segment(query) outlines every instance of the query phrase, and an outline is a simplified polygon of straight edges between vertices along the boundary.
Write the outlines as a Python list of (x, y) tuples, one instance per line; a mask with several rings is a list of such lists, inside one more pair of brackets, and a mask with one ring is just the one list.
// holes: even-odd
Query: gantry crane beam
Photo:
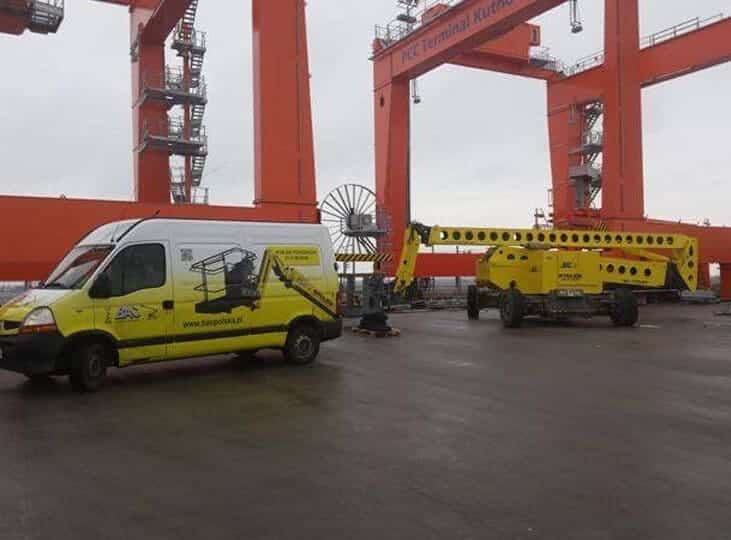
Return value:
[(143, 218), (155, 216), (170, 218), (267, 222), (316, 222), (316, 211), (308, 215), (295, 205), (283, 207), (274, 205), (250, 207), (157, 204), (133, 202), (31, 197), (2, 196), (0, 200), (0, 226), (13, 233), (5, 235), (0, 252), (0, 281), (29, 281), (45, 279), (53, 268), (76, 242), (94, 228), (102, 224), (118, 220)]
[(184, 14), (192, 0), (97, 0), (97, 1), (129, 7), (132, 13), (137, 12), (132, 18), (132, 33), (139, 33), (140, 42), (155, 44), (164, 41)]
[[(646, 47), (639, 52), (640, 68), (640, 83), (642, 88), (646, 88), (723, 64), (731, 61), (731, 16), (708, 26), (666, 40), (660, 43)], [(549, 112), (571, 103), (584, 103), (603, 98), (605, 75), (603, 63), (570, 76), (546, 76), (545, 80), (550, 80), (549, 103)], [(521, 71), (515, 71), (514, 75), (522, 75)], [(596, 56), (604, 56), (602, 52)]]
[(551, 64), (552, 59), (533, 55), (531, 48), (541, 46), (541, 30), (539, 26), (527, 23), (523, 23), (503, 36), (466, 52), (462, 53), (450, 60), (449, 64), (516, 75), (543, 80), (558, 76), (557, 71), (546, 68)]
[(640, 58), (640, 71), (643, 87), (647, 87), (716, 66), (731, 61), (731, 16), (712, 24), (660, 43), (642, 50)]
[(528, 63), (524, 62), (516, 62), (488, 53), (475, 51), (462, 54), (450, 62), (450, 64), (482, 70), (486, 70), (529, 78), (543, 80), (547, 80), (556, 76), (555, 72), (545, 69), (532, 66)]
[(464, 0), (442, 15), (424, 24), (410, 35), (384, 49), (375, 52), (374, 58), (376, 69), (385, 79), (414, 78), (430, 71), (464, 53), (476, 48), (509, 32), (518, 26), (566, 2), (568, 0)]

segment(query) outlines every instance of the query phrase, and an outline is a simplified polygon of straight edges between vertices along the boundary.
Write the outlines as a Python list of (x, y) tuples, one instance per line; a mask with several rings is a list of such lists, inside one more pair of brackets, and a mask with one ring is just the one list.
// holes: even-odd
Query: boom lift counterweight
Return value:
[(412, 283), (416, 274), (416, 263), (420, 246), (476, 246), (489, 248), (478, 260), (476, 270), (476, 285), (470, 287), (468, 293), (468, 314), (471, 319), (477, 319), (482, 308), (499, 308), (505, 327), (520, 327), (524, 316), (539, 316), (552, 319), (562, 319), (579, 316), (608, 315), (617, 326), (633, 326), (638, 320), (638, 305), (633, 290), (695, 290), (697, 286), (698, 262), (698, 244), (696, 239), (681, 235), (634, 233), (615, 233), (583, 230), (501, 229), (427, 226), (412, 222), (405, 234), (404, 245), (396, 277), (394, 292), (401, 293)]

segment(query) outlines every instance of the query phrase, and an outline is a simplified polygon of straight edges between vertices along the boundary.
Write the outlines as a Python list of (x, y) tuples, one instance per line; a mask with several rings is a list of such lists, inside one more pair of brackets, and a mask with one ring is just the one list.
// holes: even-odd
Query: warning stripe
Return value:
[(339, 262), (350, 263), (359, 263), (357, 262), (365, 263), (369, 262), (378, 263), (385, 263), (393, 261), (393, 256), (388, 254), (337, 254), (335, 259)]

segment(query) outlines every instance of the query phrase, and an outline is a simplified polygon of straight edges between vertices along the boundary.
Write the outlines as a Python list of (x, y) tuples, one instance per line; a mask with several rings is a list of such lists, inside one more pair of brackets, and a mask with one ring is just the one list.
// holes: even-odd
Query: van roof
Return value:
[(130, 233), (144, 230), (152, 226), (154, 228), (161, 225), (185, 225), (189, 226), (193, 224), (229, 226), (244, 225), (248, 228), (286, 228), (294, 226), (301, 228), (323, 229), (322, 224), (287, 223), (213, 220), (185, 219), (157, 217), (142, 219), (134, 219), (112, 222), (101, 226), (89, 233), (79, 244), (86, 245), (105, 245), (117, 243)]

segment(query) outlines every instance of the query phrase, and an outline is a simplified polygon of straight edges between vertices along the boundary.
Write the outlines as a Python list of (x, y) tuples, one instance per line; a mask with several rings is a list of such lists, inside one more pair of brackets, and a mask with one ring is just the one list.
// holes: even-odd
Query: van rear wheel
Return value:
[(314, 362), (319, 352), (320, 346), (320, 334), (314, 326), (311, 325), (299, 324), (290, 329), (284, 351), (285, 357), (287, 361), (293, 364), (302, 366), (310, 364)]
[(70, 382), (74, 391), (82, 393), (93, 392), (99, 390), (105, 380), (110, 357), (110, 352), (108, 348), (105, 344), (98, 342), (88, 342), (79, 345), (72, 353), (72, 363), (70, 375)]

